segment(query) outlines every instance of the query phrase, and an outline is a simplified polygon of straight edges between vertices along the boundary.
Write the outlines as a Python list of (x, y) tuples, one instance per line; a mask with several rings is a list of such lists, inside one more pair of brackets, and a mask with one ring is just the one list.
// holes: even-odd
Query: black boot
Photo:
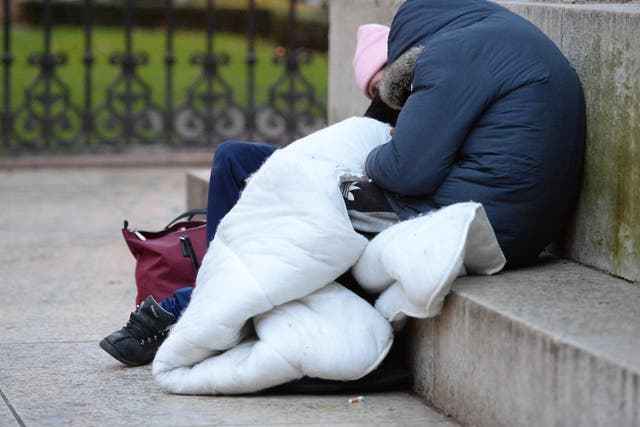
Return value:
[(100, 343), (100, 347), (120, 362), (130, 366), (138, 366), (150, 363), (153, 359), (158, 349), (168, 334), (168, 327), (175, 322), (175, 316), (165, 310), (156, 302), (152, 296), (148, 296), (136, 309), (131, 315), (126, 325), (121, 329), (104, 338)]

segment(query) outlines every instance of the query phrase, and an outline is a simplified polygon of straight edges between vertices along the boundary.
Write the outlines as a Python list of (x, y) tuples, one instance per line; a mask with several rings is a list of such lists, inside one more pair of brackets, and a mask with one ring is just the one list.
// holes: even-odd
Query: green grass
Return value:
[[(81, 27), (57, 27), (53, 29), (52, 52), (66, 52), (69, 61), (56, 69), (56, 74), (70, 89), (71, 101), (79, 107), (84, 106), (84, 66), (82, 62), (84, 51), (84, 33)], [(13, 28), (11, 44), (14, 61), (11, 67), (11, 84), (12, 110), (24, 102), (24, 91), (37, 77), (40, 68), (27, 64), (27, 57), (32, 52), (44, 51), (43, 31), (38, 28), (19, 26)], [(162, 109), (165, 105), (166, 68), (164, 62), (166, 35), (164, 28), (152, 29), (136, 29), (133, 38), (133, 50), (145, 52), (149, 55), (149, 63), (138, 68), (138, 76), (151, 87), (152, 101)], [(95, 58), (92, 75), (93, 109), (104, 102), (107, 87), (115, 81), (120, 73), (120, 67), (109, 64), (108, 59), (111, 53), (125, 50), (124, 30), (120, 28), (98, 27), (93, 34), (93, 51)], [(186, 99), (187, 89), (203, 73), (200, 66), (190, 64), (189, 59), (193, 53), (204, 53), (206, 46), (205, 34), (201, 31), (176, 31), (174, 40), (175, 64), (173, 68), (174, 108), (178, 106)], [(220, 68), (220, 75), (232, 86), (235, 101), (242, 106), (246, 105), (248, 72), (246, 63), (247, 41), (242, 35), (224, 33), (215, 35), (214, 44), (216, 52), (226, 52), (230, 57), (230, 63)], [(268, 87), (283, 73), (283, 67), (273, 64), (272, 59), (276, 46), (271, 42), (259, 39), (256, 43), (257, 62), (256, 71), (256, 96), (258, 104), (266, 100)], [(301, 66), (302, 73), (313, 85), (320, 100), (326, 103), (327, 81), (327, 58), (325, 53), (315, 53), (310, 64)], [(0, 88), (0, 99), (2, 99), (2, 88)]]

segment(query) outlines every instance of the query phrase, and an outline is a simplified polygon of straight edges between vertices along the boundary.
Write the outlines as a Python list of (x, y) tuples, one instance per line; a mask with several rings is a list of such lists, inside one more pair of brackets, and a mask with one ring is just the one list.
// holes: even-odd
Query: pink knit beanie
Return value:
[(387, 44), (390, 28), (386, 26), (377, 24), (367, 24), (359, 27), (357, 33), (357, 42), (356, 51), (353, 60), (353, 65), (357, 87), (367, 96), (367, 86), (373, 77), (387, 62)]

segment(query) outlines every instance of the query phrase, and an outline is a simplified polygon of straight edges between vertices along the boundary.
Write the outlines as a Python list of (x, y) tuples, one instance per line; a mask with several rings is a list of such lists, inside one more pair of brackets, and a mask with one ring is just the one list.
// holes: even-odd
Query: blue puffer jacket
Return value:
[[(584, 99), (578, 76), (562, 53), (540, 30), (526, 20), (496, 4), (480, 0), (408, 0), (399, 9), (392, 23), (389, 41), (389, 68), (402, 63), (404, 52), (416, 51), (413, 47), (422, 46), (409, 71), (410, 93), (400, 113), (392, 140), (371, 152), (366, 161), (366, 171), (373, 181), (386, 190), (389, 201), (403, 219), (454, 203), (472, 200), (483, 203), (510, 267), (520, 266), (533, 261), (544, 247), (559, 236), (566, 227), (579, 192), (584, 153), (585, 125)], [(385, 79), (398, 79), (397, 72), (388, 72)]]

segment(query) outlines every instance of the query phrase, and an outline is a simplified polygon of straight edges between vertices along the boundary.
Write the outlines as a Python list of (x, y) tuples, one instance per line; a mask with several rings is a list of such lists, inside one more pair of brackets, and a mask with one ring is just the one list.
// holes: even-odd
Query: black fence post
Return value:
[(165, 59), (166, 71), (166, 81), (165, 104), (166, 110), (164, 116), (164, 130), (166, 134), (166, 140), (167, 144), (171, 144), (173, 140), (173, 117), (174, 113), (173, 106), (173, 67), (175, 63), (175, 58), (173, 50), (174, 15), (173, 0), (166, 0), (166, 51), (164, 61)]
[(51, 32), (53, 23), (51, 5), (51, 0), (45, 0), (44, 17), (45, 32), (44, 33), (45, 38), (44, 43), (44, 54), (41, 65), (45, 88), (44, 97), (45, 114), (42, 121), (42, 130), (45, 147), (50, 149), (53, 130), (51, 116), (51, 91), (51, 78), (55, 68), (55, 61), (51, 52)]
[(247, 94), (247, 135), (249, 140), (253, 140), (255, 127), (255, 67), (257, 62), (257, 58), (255, 50), (256, 26), (255, 17), (255, 0), (249, 0), (247, 26), (247, 41), (248, 51), (246, 60), (248, 69)]
[(11, 52), (11, 4), (10, 0), (3, 0), (4, 15), (3, 30), (3, 53), (2, 57), (3, 69), (3, 100), (2, 123), (2, 135), (4, 148), (8, 150), (10, 147), (11, 141), (10, 141), (13, 128), (12, 124), (11, 103), (11, 78), (10, 69), (13, 59)]
[(123, 60), (123, 69), (125, 76), (125, 81), (126, 91), (124, 95), (124, 104), (125, 108), (124, 123), (124, 130), (125, 144), (130, 146), (134, 131), (134, 126), (132, 113), (133, 111), (133, 104), (132, 79), (135, 73), (136, 63), (132, 50), (133, 0), (127, 0), (125, 7), (125, 54)]
[(289, 0), (289, 13), (287, 37), (288, 39), (288, 45), (285, 62), (285, 72), (289, 75), (288, 84), (289, 84), (287, 100), (287, 128), (289, 139), (294, 138), (296, 126), (295, 118), (296, 116), (295, 106), (297, 101), (294, 75), (299, 72), (296, 41), (296, 0)]
[(82, 126), (86, 145), (91, 146), (91, 139), (94, 127), (93, 125), (92, 102), (92, 66), (94, 62), (94, 57), (92, 47), (93, 14), (91, 0), (84, 0), (84, 12), (85, 46), (85, 52), (83, 56), (85, 85), (84, 96), (84, 108), (82, 114)]
[(207, 88), (206, 97), (206, 101), (205, 131), (206, 133), (205, 139), (208, 146), (212, 146), (213, 140), (213, 128), (214, 130), (213, 115), (214, 98), (213, 87), (213, 78), (217, 71), (217, 67), (216, 60), (213, 53), (214, 21), (213, 9), (214, 7), (213, 0), (207, 0), (207, 13), (206, 36), (206, 47), (205, 72)]

